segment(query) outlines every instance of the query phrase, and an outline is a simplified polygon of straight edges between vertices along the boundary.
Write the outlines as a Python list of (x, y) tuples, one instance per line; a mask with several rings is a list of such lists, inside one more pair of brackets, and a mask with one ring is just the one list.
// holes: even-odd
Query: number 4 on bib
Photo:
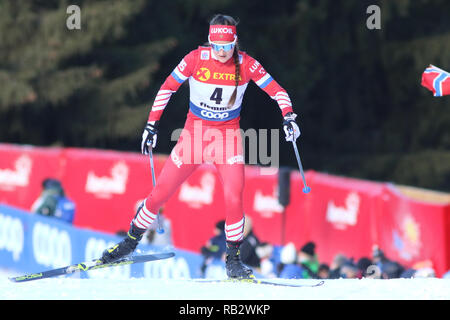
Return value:
[(210, 98), (210, 100), (215, 101), (216, 104), (220, 104), (222, 100), (222, 98), (223, 88), (216, 88), (212, 94)]

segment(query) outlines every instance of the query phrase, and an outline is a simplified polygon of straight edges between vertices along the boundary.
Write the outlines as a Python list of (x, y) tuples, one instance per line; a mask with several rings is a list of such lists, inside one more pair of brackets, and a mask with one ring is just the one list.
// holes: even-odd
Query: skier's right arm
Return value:
[(154, 122), (159, 120), (172, 94), (177, 91), (183, 82), (191, 76), (195, 65), (196, 61), (197, 50), (194, 50), (184, 57), (178, 65), (174, 69), (171, 74), (167, 77), (165, 81), (160, 88), (153, 103), (150, 114), (149, 115), (148, 122)]
[(144, 154), (148, 154), (150, 145), (153, 149), (156, 145), (157, 137), (157, 126), (158, 122), (161, 117), (164, 110), (169, 101), (172, 94), (177, 91), (183, 82), (190, 77), (194, 68), (196, 61), (197, 50), (194, 50), (184, 57), (167, 78), (160, 88), (153, 103), (148, 119), (147, 123), (142, 134), (141, 151)]

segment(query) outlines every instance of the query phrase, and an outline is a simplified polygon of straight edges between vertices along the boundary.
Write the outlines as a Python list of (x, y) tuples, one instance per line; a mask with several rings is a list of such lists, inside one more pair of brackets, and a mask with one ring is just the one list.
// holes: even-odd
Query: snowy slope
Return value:
[[(0, 300), (38, 300), (42, 299), (49, 300), (57, 299), (70, 300), (108, 300), (112, 299), (123, 300), (267, 300), (327, 300), (331, 299), (346, 300), (412, 300), (433, 300), (450, 299), (450, 279), (427, 278), (382, 280), (368, 279), (349, 279), (327, 280), (323, 286), (310, 288), (306, 287), (302, 288), (278, 287), (263, 285), (227, 283), (199, 283), (181, 279), (97, 279), (61, 278), (46, 279), (21, 283), (14, 283), (8, 280), (8, 276), (19, 274), (15, 273), (2, 271), (0, 275)], [(278, 282), (314, 283), (318, 280), (294, 280), (278, 279)]]

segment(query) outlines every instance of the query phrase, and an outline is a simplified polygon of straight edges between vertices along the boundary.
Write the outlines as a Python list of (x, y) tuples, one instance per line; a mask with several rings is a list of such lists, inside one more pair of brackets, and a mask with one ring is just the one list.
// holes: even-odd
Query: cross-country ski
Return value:
[(113, 262), (108, 263), (104, 263), (98, 259), (86, 262), (79, 263), (64, 267), (40, 272), (27, 274), (22, 276), (10, 277), (9, 279), (14, 282), (23, 282), (66, 275), (72, 274), (78, 272), (84, 272), (106, 268), (147, 262), (165, 259), (173, 257), (175, 255), (172, 251), (167, 253), (159, 253), (143, 255), (137, 255), (126, 258), (121, 259)]

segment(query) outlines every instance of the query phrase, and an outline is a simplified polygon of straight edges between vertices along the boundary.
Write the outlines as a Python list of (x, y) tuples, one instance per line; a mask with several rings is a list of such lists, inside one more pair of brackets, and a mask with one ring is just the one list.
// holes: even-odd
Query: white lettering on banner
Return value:
[(253, 205), (253, 210), (259, 212), (263, 218), (272, 218), (274, 213), (283, 213), (283, 206), (279, 203), (278, 198), (275, 191), (273, 195), (263, 195), (261, 191), (257, 190), (255, 193)]
[(111, 177), (106, 176), (102, 177), (98, 177), (94, 172), (90, 171), (88, 173), (85, 189), (86, 192), (93, 193), (98, 197), (103, 198), (110, 198), (114, 194), (124, 194), (126, 190), (126, 185), (128, 178), (129, 167), (123, 162), (117, 162), (111, 169)]
[(151, 263), (144, 264), (144, 277), (147, 278), (173, 279), (187, 279), (191, 278), (190, 273), (189, 266), (185, 259), (181, 257), (175, 258), (155, 261)]
[(35, 222), (32, 232), (32, 240), (33, 252), (36, 262), (45, 266), (56, 268), (71, 264), (72, 257), (71, 248), (71, 241), (68, 233), (64, 230), (60, 230), (47, 224), (39, 222)]
[(26, 187), (29, 183), (29, 179), (32, 167), (32, 161), (30, 157), (26, 155), (23, 155), (16, 159), (14, 166), (14, 170), (8, 169), (0, 169), (0, 189), (5, 190), (15, 190), (16, 187)]
[(229, 113), (227, 112), (217, 113), (209, 111), (203, 110), (201, 112), (202, 117), (203, 116), (212, 119), (223, 119), (228, 117), (229, 115)]
[(24, 244), (24, 229), (22, 223), (20, 219), (11, 217), (11, 216), (0, 214), (0, 250), (5, 250), (12, 253), (13, 260), (18, 261), (23, 250)]
[(331, 223), (336, 229), (345, 230), (348, 226), (352, 226), (356, 225), (360, 202), (360, 198), (356, 192), (351, 192), (347, 197), (345, 201), (345, 207), (340, 207), (335, 205), (333, 201), (329, 201), (328, 203), (326, 215), (326, 220)]
[(182, 184), (180, 190), (178, 198), (181, 201), (188, 203), (188, 205), (194, 208), (199, 208), (205, 205), (209, 205), (213, 203), (214, 190), (215, 186), (215, 178), (212, 173), (206, 172), (208, 173), (204, 173), (200, 181), (200, 186), (191, 186), (186, 182)]
[[(125, 265), (123, 266), (119, 266), (112, 268), (105, 268), (96, 270), (88, 271), (88, 277), (98, 279), (112, 279), (110, 278), (119, 279), (126, 279), (130, 278), (131, 272), (131, 265)], [(91, 237), (87, 241), (85, 251), (85, 261), (89, 261), (97, 259), (101, 256), (104, 250), (108, 248), (113, 246), (115, 243), (111, 241), (107, 242), (104, 240)]]

